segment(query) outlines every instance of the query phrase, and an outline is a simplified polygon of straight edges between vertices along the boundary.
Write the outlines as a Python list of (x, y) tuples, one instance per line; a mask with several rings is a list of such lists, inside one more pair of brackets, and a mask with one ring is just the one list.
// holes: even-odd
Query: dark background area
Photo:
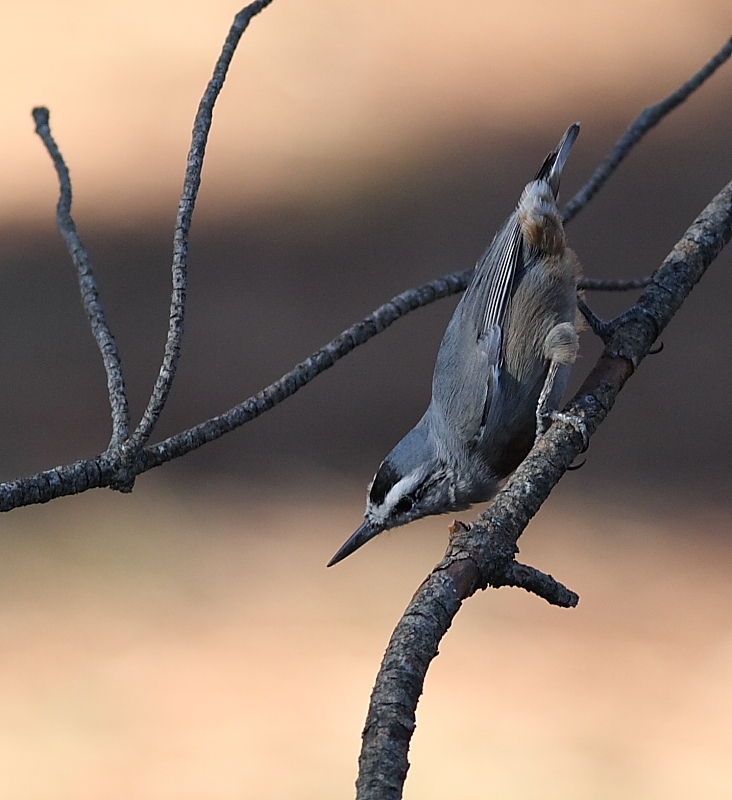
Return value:
[[(188, 314), (180, 370), (156, 438), (179, 431), (241, 402), (398, 291), (473, 264), (564, 127), (554, 123), (505, 137), (464, 131), (420, 154), (418, 165), (375, 178), (368, 187), (337, 202), (238, 205), (194, 223), (191, 239)], [(440, 338), (456, 300), (446, 300), (408, 316), (261, 419), (163, 469), (172, 481), (199, 482), (222, 476), (253, 482), (287, 481), (331, 473), (366, 482), (393, 443), (419, 418), (429, 399), (431, 372)], [(44, 224), (6, 226), (0, 238), (2, 317), (0, 321), (0, 474), (5, 480), (94, 454), (105, 447), (109, 430), (104, 374), (79, 301), (74, 271), (50, 216)], [(566, 480), (575, 489), (595, 491), (609, 484), (636, 495), (661, 488), (681, 497), (690, 491), (708, 498), (726, 498), (732, 467), (729, 398), (732, 387), (730, 299), (732, 292), (729, 252), (723, 252), (662, 338), (663, 354), (647, 359), (592, 442), (586, 467)], [(730, 78), (723, 72), (644, 140), (599, 195), (567, 229), (587, 276), (626, 277), (648, 274), (659, 264), (693, 219), (732, 175), (731, 116), (723, 94)], [(166, 332), (172, 221), (162, 214), (147, 224), (79, 226), (92, 258), (108, 317), (120, 345), (135, 418), (139, 418), (158, 367)], [(561, 197), (565, 202), (580, 187), (630, 119), (590, 109), (578, 109), (584, 127), (568, 167)], [(574, 374), (575, 387), (594, 362), (600, 346), (586, 333)], [(590, 302), (605, 315), (623, 308), (634, 296), (590, 295)]]

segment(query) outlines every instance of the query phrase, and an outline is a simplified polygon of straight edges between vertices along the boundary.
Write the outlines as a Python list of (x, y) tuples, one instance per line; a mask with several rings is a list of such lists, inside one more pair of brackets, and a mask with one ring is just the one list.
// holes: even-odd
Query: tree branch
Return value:
[[(364, 730), (357, 790), (358, 800), (398, 800), (408, 769), (407, 753), (415, 723), (415, 713), (427, 669), (463, 600), (487, 585), (506, 585), (512, 572), (524, 576), (523, 567), (514, 563), (518, 539), (560, 478), (585, 446), (578, 423), (591, 435), (611, 410), (616, 397), (687, 296), (732, 235), (732, 181), (705, 208), (665, 260), (629, 315), (625, 315), (589, 376), (565, 410), (567, 420), (553, 423), (474, 526), (454, 526), (446, 555), (416, 593), (391, 638), (375, 684)], [(521, 578), (523, 588), (546, 597), (552, 587), (543, 574), (533, 571)]]
[[(563, 220), (565, 224), (572, 220), (596, 194), (638, 142), (667, 115), (680, 105), (725, 63), (732, 54), (732, 38), (730, 38), (716, 54), (690, 79), (665, 99), (647, 108), (636, 117), (613, 149), (607, 156), (588, 181), (567, 204), (563, 210)], [(652, 278), (648, 276), (634, 279), (622, 279), (582, 278), (577, 285), (580, 290), (593, 291), (625, 291), (643, 288), (649, 284)], [(444, 280), (448, 280), (456, 286), (456, 293), (465, 290), (472, 274), (471, 270), (445, 276)]]
[(57, 208), (57, 225), (76, 267), (82, 301), (101, 355), (106, 373), (112, 420), (112, 433), (109, 448), (118, 447), (129, 435), (129, 409), (118, 348), (105, 317), (89, 256), (79, 236), (71, 213), (72, 197), (72, 186), (68, 169), (50, 130), (48, 108), (38, 106), (32, 112), (36, 127), (36, 132), (42, 140), (52, 160), (58, 176), (60, 192)]
[(567, 203), (562, 212), (565, 225), (589, 202), (633, 148), (645, 135), (673, 110), (680, 105), (727, 61), (732, 53), (732, 38), (730, 38), (716, 54), (693, 76), (678, 89), (661, 101), (647, 108), (637, 117), (618, 141), (614, 148), (596, 170), (585, 186)]
[(162, 364), (146, 410), (128, 444), (130, 454), (134, 454), (148, 441), (167, 400), (177, 368), (184, 326), (187, 279), (187, 257), (189, 232), (198, 192), (207, 142), (212, 122), (213, 109), (224, 83), (229, 67), (237, 46), (251, 19), (270, 4), (272, 0), (256, 0), (237, 14), (228, 34), (214, 69), (213, 75), (200, 102), (194, 123), (191, 146), (188, 156), (183, 189), (179, 205), (174, 237), (172, 275), (172, 290), (168, 333)]
[(262, 391), (224, 413), (148, 448), (142, 454), (141, 466), (148, 469), (180, 456), (239, 427), (264, 413), (296, 392), (357, 347), (365, 343), (411, 311), (430, 304), (439, 299), (459, 293), (465, 289), (472, 274), (472, 269), (462, 273), (437, 279), (421, 286), (401, 293), (377, 309), (360, 322), (345, 330), (337, 337)]
[(578, 283), (578, 289), (588, 291), (627, 291), (646, 287), (652, 280), (652, 276), (648, 276), (634, 279), (613, 279), (591, 278), (583, 277)]

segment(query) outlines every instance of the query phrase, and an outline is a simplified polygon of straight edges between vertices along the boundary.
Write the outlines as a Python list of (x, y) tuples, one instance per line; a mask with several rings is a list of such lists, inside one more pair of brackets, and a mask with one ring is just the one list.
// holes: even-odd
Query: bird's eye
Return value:
[(413, 501), (410, 496), (406, 496), (399, 500), (397, 504), (395, 505), (395, 509), (398, 513), (403, 514), (408, 512), (412, 509), (413, 505)]

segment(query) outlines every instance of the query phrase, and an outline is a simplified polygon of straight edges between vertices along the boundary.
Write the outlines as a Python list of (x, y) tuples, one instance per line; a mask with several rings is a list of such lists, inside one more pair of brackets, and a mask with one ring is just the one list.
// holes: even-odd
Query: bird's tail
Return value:
[(576, 140), (580, 130), (580, 123), (574, 123), (566, 131), (556, 148), (548, 154), (537, 174), (535, 180), (545, 180), (549, 185), (556, 199), (557, 198), (562, 171), (573, 145)]

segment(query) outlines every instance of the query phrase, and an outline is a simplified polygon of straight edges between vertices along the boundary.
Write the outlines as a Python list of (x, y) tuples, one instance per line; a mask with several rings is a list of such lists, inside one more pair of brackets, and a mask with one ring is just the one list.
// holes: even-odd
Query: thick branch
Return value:
[(206, 146), (212, 122), (213, 109), (226, 77), (228, 69), (238, 44), (251, 19), (270, 4), (272, 0), (256, 0), (237, 14), (231, 27), (209, 83), (200, 103), (194, 123), (191, 147), (189, 152), (183, 190), (180, 200), (174, 237), (172, 276), (172, 290), (168, 333), (162, 365), (146, 410), (129, 443), (129, 452), (134, 452), (147, 442), (167, 400), (177, 368), (183, 334), (187, 280), (187, 256), (189, 231), (199, 188)]
[[(583, 436), (570, 422), (554, 422), (475, 525), (454, 530), (446, 556), (420, 588), (394, 631), (376, 681), (364, 730), (357, 787), (359, 800), (395, 800), (400, 797), (408, 768), (407, 752), (415, 724), (415, 713), (428, 667), (463, 600), (487, 585), (505, 585), (500, 576), (505, 576), (513, 563), (519, 537), (558, 481), (584, 447)], [(590, 436), (610, 411), (617, 395), (709, 265), (732, 236), (732, 182), (726, 186), (702, 212), (663, 263), (634, 307), (636, 315), (619, 327), (598, 362), (565, 411), (582, 422)], [(538, 575), (525, 578), (524, 589), (537, 585), (543, 597), (546, 584)]]
[(107, 377), (107, 383), (112, 419), (112, 433), (109, 448), (117, 447), (129, 434), (129, 409), (122, 372), (121, 361), (115, 340), (107, 323), (101, 303), (89, 256), (79, 236), (71, 213), (72, 189), (68, 168), (50, 130), (48, 108), (38, 107), (32, 111), (37, 132), (52, 159), (59, 179), (60, 195), (57, 207), (57, 225), (76, 267), (83, 304), (102, 358)]

